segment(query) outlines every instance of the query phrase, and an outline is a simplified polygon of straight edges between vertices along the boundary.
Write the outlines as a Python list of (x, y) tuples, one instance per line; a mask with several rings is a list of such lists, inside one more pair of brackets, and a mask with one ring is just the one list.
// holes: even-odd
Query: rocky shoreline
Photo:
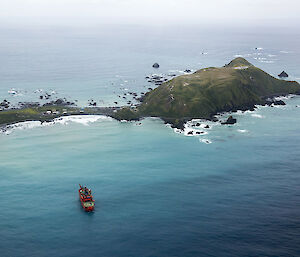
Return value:
[[(20, 104), (21, 108), (7, 109), (0, 112), (0, 131), (5, 132), (6, 128), (14, 124), (21, 122), (30, 121), (51, 122), (55, 119), (62, 117), (78, 115), (104, 115), (119, 121), (138, 121), (148, 117), (146, 116), (142, 116), (138, 117), (134, 116), (127, 106), (121, 107), (88, 107), (82, 108), (72, 105), (68, 105), (68, 101), (58, 100), (60, 101), (52, 101), (49, 103), (41, 106), (35, 102), (25, 102)], [(277, 100), (276, 97), (284, 97), (291, 94), (276, 94), (265, 98), (261, 104), (252, 104), (246, 105), (240, 108), (229, 109), (215, 113), (208, 119), (202, 118), (205, 120), (222, 124), (223, 125), (234, 125), (238, 120), (230, 114), (240, 111), (244, 112), (247, 111), (255, 111), (256, 108), (260, 106), (268, 106), (273, 107), (277, 105), (287, 105), (283, 100)], [(188, 117), (180, 119), (161, 117), (156, 117), (161, 119), (166, 124), (168, 124), (172, 127), (184, 131), (186, 124), (195, 118)], [(225, 114), (231, 115), (225, 120), (221, 120), (216, 117)], [(119, 117), (120, 112), (124, 112)], [(127, 115), (127, 119), (122, 118)]]
[[(210, 118), (192, 117), (188, 117), (180, 119), (161, 117), (157, 117), (163, 120), (165, 124), (168, 124), (173, 128), (184, 130), (185, 126), (186, 123), (194, 119), (196, 119), (201, 118), (201, 119), (213, 122), (218, 122), (223, 125), (232, 125), (236, 123), (237, 123), (237, 119), (232, 117), (233, 116), (229, 114), (237, 113), (236, 112), (240, 111), (244, 112), (249, 111), (254, 111), (260, 106), (267, 106), (272, 107), (280, 105), (282, 105), (283, 106), (287, 104), (282, 100), (276, 100), (277, 97), (283, 97), (291, 95), (291, 94), (278, 94), (274, 95), (271, 95), (265, 98), (261, 103), (255, 104), (251, 104), (239, 107), (240, 108), (232, 108), (234, 109), (227, 108), (221, 111), (212, 114)], [(220, 120), (216, 117), (224, 114), (226, 114), (230, 115), (227, 119), (225, 120)], [(300, 94), (292, 94), (292, 96), (300, 95)]]
[[(285, 105), (284, 101), (275, 98), (292, 94), (300, 94), (300, 87), (299, 83), (292, 81), (279, 80), (273, 77), (252, 65), (246, 60), (242, 58), (236, 58), (223, 67), (217, 69), (213, 67), (196, 71), (194, 74), (190, 69), (184, 70), (185, 76), (178, 76), (174, 73), (162, 75), (153, 74), (145, 77), (151, 83), (157, 88), (149, 87), (147, 93), (140, 92), (140, 98), (136, 92), (127, 91), (122, 98), (127, 101), (127, 105), (123, 106), (107, 107), (97, 107), (97, 102), (92, 99), (88, 100), (88, 107), (82, 108), (77, 106), (75, 102), (62, 98), (51, 100), (51, 94), (47, 93), (43, 94), (39, 91), (39, 99), (46, 99), (51, 101), (42, 104), (38, 102), (19, 102), (17, 107), (12, 107), (9, 101), (5, 99), (0, 103), (0, 126), (3, 127), (14, 123), (26, 121), (50, 121), (58, 117), (74, 115), (105, 115), (120, 121), (136, 121), (148, 117), (157, 117), (161, 119), (172, 127), (177, 129), (184, 130), (185, 124), (193, 119), (203, 119), (215, 122), (219, 122), (223, 125), (233, 125), (238, 121), (231, 116), (226, 120), (220, 120), (216, 117), (223, 113), (233, 113), (239, 111), (254, 111), (257, 106), (266, 106)], [(225, 80), (220, 88), (220, 81), (215, 79), (220, 77)], [(127, 96), (133, 97), (131, 101)], [(119, 103), (115, 101), (116, 106)]]

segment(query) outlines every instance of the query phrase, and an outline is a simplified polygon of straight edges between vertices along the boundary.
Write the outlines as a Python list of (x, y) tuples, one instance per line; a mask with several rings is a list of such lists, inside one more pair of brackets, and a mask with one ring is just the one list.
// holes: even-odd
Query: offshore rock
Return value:
[(220, 123), (223, 125), (231, 125), (236, 123), (238, 121), (236, 119), (231, 116), (229, 117), (228, 118), (225, 122)]
[(278, 77), (283, 78), (287, 78), (288, 76), (288, 74), (284, 71), (282, 71), (278, 76)]

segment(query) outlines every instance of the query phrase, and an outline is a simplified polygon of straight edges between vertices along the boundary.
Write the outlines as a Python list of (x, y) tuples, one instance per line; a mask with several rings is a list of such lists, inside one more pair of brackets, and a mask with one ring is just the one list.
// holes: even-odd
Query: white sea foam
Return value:
[(107, 120), (109, 121), (114, 120), (110, 117), (101, 115), (74, 115), (72, 116), (67, 116), (56, 118), (52, 121), (49, 122), (31, 121), (20, 122), (15, 124), (9, 125), (1, 129), (0, 132), (1, 133), (8, 135), (12, 133), (13, 131), (17, 130), (34, 129), (32, 128), (44, 127), (54, 125), (56, 124), (67, 125), (71, 123), (76, 123), (81, 124), (87, 126), (91, 123), (102, 120)]
[[(14, 96), (22, 96), (23, 95), (20, 90), (18, 90), (13, 88), (9, 90), (8, 89), (8, 94)], [(25, 91), (24, 91), (25, 93), (27, 92)]]
[[(213, 123), (206, 120), (199, 119), (195, 119), (195, 120), (188, 121), (184, 126), (184, 130), (178, 129), (179, 128), (174, 128), (173, 131), (178, 134), (182, 134), (186, 136), (201, 136), (206, 135), (209, 133), (205, 130), (208, 130), (212, 128), (214, 126), (210, 124), (209, 127), (210, 128), (205, 128), (208, 124), (209, 123)], [(166, 124), (166, 127), (171, 128), (172, 128), (170, 124)], [(194, 125), (198, 123), (201, 125), (197, 126)], [(204, 122), (206, 123), (201, 123), (199, 122)]]
[(238, 129), (237, 131), (241, 133), (248, 133), (250, 131), (243, 129)]
[(8, 93), (12, 95), (16, 95), (18, 92), (18, 91), (12, 88), (13, 89), (8, 90)]
[[(192, 120), (187, 122), (185, 126), (188, 127), (202, 128), (209, 129), (216, 125), (217, 125), (217, 123), (203, 119), (192, 119)], [(196, 127), (197, 123), (201, 124), (198, 127), (197, 125)], [(206, 128), (207, 124), (209, 127), (210, 128)]]
[(288, 100), (296, 96), (297, 95), (292, 94), (288, 94), (290, 95), (284, 96), (275, 97), (274, 100), (278, 101), (281, 100)]
[(249, 110), (244, 111), (240, 110), (238, 110), (233, 114), (237, 115), (241, 115), (250, 114), (254, 112)]
[(213, 142), (208, 139), (199, 139), (200, 142), (207, 144), (211, 144)]
[(183, 131), (177, 128), (174, 128), (174, 132), (178, 134), (182, 134), (183, 132)]
[(259, 114), (258, 114), (254, 113), (256, 114), (251, 114), (252, 117), (261, 118), (263, 118), (263, 116)]
[(111, 121), (112, 119), (111, 117), (100, 115), (74, 115), (72, 116), (66, 116), (54, 119), (53, 122), (53, 124), (57, 123), (60, 124), (67, 125), (72, 122), (77, 123), (88, 126), (90, 122), (91, 123), (101, 120), (106, 120)]
[(257, 110), (262, 109), (269, 108), (269, 106), (267, 105), (255, 105), (256, 109), (259, 109)]

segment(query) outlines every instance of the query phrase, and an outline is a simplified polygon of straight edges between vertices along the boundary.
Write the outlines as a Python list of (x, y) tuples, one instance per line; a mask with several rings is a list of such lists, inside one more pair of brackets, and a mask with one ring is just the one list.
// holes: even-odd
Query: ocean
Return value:
[[(119, 122), (104, 116), (84, 116), (68, 118), (47, 124), (28, 122), (17, 125), (0, 134), (0, 204), (0, 257), (79, 256), (136, 257), (245, 256), (299, 256), (300, 248), (300, 158), (300, 96), (291, 96), (284, 99), (286, 106), (260, 107), (253, 112), (233, 113), (238, 123), (228, 127), (200, 120), (202, 135), (192, 136), (174, 130), (156, 118), (147, 118), (140, 122)], [(221, 66), (238, 56), (242, 56), (255, 65), (275, 76), (285, 69), (290, 79), (300, 81), (300, 32), (292, 29), (285, 30), (256, 28), (229, 28), (225, 29), (188, 27), (115, 26), (84, 28), (0, 28), (0, 101), (6, 99), (15, 105), (22, 101), (41, 101), (38, 94), (49, 92), (53, 99), (63, 97), (76, 101), (79, 106), (87, 106), (90, 99), (96, 100), (98, 106), (113, 106), (116, 100), (120, 106), (128, 101), (120, 97), (130, 91), (141, 93), (154, 86), (144, 78), (152, 74), (182, 74), (185, 69), (195, 70), (210, 66)], [(91, 187), (96, 203), (95, 211), (91, 213), (84, 212), (78, 198), (78, 183)], [(157, 70), (152, 68), (154, 61), (161, 65)], [(211, 128), (203, 129), (208, 124)]]

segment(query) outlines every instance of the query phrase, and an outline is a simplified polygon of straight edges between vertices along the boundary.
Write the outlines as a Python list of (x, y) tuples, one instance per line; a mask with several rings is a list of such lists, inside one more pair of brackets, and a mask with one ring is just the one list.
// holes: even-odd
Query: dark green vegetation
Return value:
[(177, 127), (181, 127), (181, 124), (185, 121), (194, 118), (198, 118), (211, 119), (215, 114), (226, 111), (229, 111), (253, 109), (255, 104), (266, 104), (266, 98), (293, 93), (294, 94), (300, 94), (300, 86), (298, 82), (281, 80), (275, 78), (253, 65), (243, 58), (236, 58), (228, 64), (223, 67), (219, 68), (212, 67), (199, 70), (192, 74), (180, 76), (162, 84), (162, 85), (149, 92), (143, 97), (142, 102), (135, 112), (128, 111), (122, 113), (118, 113), (119, 118), (128, 119), (140, 117), (151, 116), (161, 117), (161, 118)]
[(123, 107), (116, 112), (111, 115), (114, 118), (120, 121), (121, 120), (138, 120), (140, 117), (140, 113), (139, 115), (138, 109), (134, 109), (127, 107)]

